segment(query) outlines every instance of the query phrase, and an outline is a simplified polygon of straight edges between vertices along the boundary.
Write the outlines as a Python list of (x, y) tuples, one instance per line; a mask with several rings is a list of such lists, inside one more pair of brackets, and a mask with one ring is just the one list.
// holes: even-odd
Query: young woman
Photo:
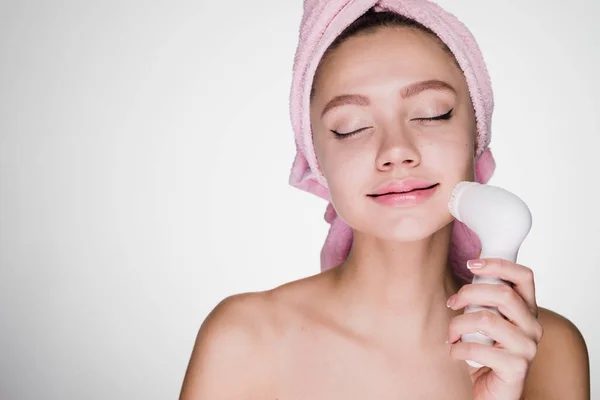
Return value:
[[(507, 399), (589, 399), (589, 368), (586, 346), (577, 328), (562, 316), (537, 306), (532, 269), (501, 259), (469, 260), (469, 270), (460, 262), (452, 262), (457, 224), (446, 207), (452, 189), (458, 181), (484, 181), (481, 157), (491, 157), (484, 134), (491, 110), (481, 107), (480, 90), (475, 93), (473, 77), (460, 68), (470, 61), (459, 57), (432, 29), (394, 10), (371, 8), (361, 11), (329, 45), (318, 62), (309, 90), (310, 141), (297, 140), (303, 170), (297, 186), (331, 200), (327, 219), (351, 228), (351, 240), (339, 240), (342, 231), (332, 228), (323, 254), (324, 272), (264, 292), (238, 294), (221, 301), (201, 326), (181, 392), (181, 399), (311, 399)], [(320, 30), (319, 15), (350, 15), (351, 2), (336, 1), (338, 9), (327, 11), (333, 2), (306, 8), (303, 30)], [(461, 334), (480, 331), (497, 341), (494, 346), (460, 342)], [(452, 17), (425, 1), (387, 2), (411, 5), (455, 23)], [(469, 284), (472, 275), (498, 276), (510, 285)], [(501, 316), (485, 311), (463, 314), (468, 303), (498, 307)], [(464, 360), (474, 360), (484, 367), (472, 368)], [(311, 164), (305, 143), (316, 159)], [(304, 71), (294, 71), (305, 80)]]

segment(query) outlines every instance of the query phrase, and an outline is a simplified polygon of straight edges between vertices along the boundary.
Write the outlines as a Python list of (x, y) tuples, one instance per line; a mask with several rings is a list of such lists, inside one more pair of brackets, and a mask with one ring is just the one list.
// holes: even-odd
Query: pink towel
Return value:
[[(492, 112), (494, 104), (491, 83), (483, 57), (473, 35), (456, 17), (435, 4), (425, 0), (305, 0), (300, 29), (299, 42), (294, 61), (292, 86), (290, 96), (290, 110), (297, 151), (291, 170), (290, 185), (314, 194), (326, 200), (331, 200), (325, 179), (318, 167), (313, 145), (309, 111), (310, 107), (309, 97), (313, 78), (318, 64), (325, 50), (346, 27), (372, 7), (377, 11), (392, 11), (413, 19), (432, 30), (448, 47), (453, 53), (466, 78), (476, 116), (478, 149), (475, 158), (476, 182), (486, 183), (494, 172), (495, 162), (490, 150)], [(330, 202), (325, 213), (325, 220), (331, 225), (321, 253), (321, 270), (325, 271), (344, 262), (351, 248), (353, 234), (352, 229), (338, 217)], [(479, 257), (481, 245), (477, 236), (460, 221), (455, 220), (449, 256), (449, 261), (456, 275), (468, 281), (474, 277), (466, 267), (466, 260)]]

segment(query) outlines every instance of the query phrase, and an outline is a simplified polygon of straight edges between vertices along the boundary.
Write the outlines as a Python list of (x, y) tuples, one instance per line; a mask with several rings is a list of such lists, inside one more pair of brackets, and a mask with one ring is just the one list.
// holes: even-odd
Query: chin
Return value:
[(382, 219), (381, 217), (370, 219), (368, 223), (364, 222), (354, 228), (366, 234), (386, 240), (401, 242), (411, 242), (420, 241), (426, 239), (447, 226), (453, 222), (453, 218), (449, 213), (443, 214), (430, 213), (429, 215), (412, 216), (408, 215), (391, 218)]
[(388, 229), (379, 229), (377, 236), (390, 240), (400, 242), (414, 242), (423, 240), (430, 237), (444, 227), (445, 225), (440, 226), (440, 224), (433, 221), (426, 222), (421, 220), (422, 221), (408, 221), (397, 224), (393, 226), (385, 227)]

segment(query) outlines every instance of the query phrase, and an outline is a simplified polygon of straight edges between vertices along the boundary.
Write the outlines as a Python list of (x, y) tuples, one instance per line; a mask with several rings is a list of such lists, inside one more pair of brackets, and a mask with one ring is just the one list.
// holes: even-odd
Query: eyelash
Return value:
[[(450, 109), (447, 113), (435, 117), (429, 118), (417, 118), (412, 120), (415, 121), (426, 121), (445, 120), (449, 120), (452, 118), (453, 114), (452, 115), (453, 109)], [(342, 133), (332, 130), (331, 131), (336, 137), (336, 138), (340, 139), (354, 135), (364, 130), (369, 129), (367, 128), (362, 128), (360, 129), (352, 132), (346, 133)]]
[(447, 113), (435, 117), (429, 118), (422, 118), (412, 119), (417, 121), (426, 120), (447, 120), (451, 119), (453, 109), (450, 109)]

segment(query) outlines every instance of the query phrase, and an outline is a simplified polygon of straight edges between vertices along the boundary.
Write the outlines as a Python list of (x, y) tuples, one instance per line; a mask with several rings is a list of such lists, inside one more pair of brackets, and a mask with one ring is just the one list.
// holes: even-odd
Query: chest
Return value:
[(367, 349), (354, 346), (338, 346), (305, 348), (297, 352), (288, 352), (285, 358), (280, 359), (274, 373), (274, 398), (280, 400), (346, 400), (361, 399), (396, 400), (400, 399), (423, 400), (427, 399), (462, 400), (472, 399), (472, 383), (463, 362), (449, 359), (445, 352), (433, 352), (426, 355), (410, 354), (392, 356), (384, 350)]

